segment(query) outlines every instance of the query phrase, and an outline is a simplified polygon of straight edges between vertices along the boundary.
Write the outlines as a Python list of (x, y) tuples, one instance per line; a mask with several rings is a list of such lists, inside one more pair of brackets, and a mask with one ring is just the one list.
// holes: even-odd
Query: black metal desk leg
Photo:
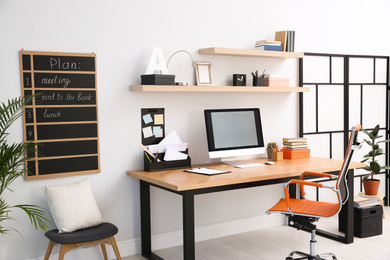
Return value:
[(141, 222), (141, 241), (142, 255), (148, 259), (151, 259), (151, 221), (150, 198), (150, 187), (149, 183), (146, 182), (141, 180), (140, 183), (140, 200)]
[(183, 242), (184, 256), (184, 260), (195, 260), (195, 236), (194, 203), (194, 194), (193, 194), (189, 192), (183, 192), (183, 196), (182, 200), (183, 206)]
[(339, 214), (339, 226), (340, 224), (341, 223), (345, 223), (345, 235), (344, 240), (343, 242), (347, 244), (353, 243), (354, 239), (354, 185), (354, 171), (355, 170), (351, 169), (347, 172), (347, 184), (349, 192), (349, 196), (347, 201), (343, 206), (342, 210), (342, 214)]

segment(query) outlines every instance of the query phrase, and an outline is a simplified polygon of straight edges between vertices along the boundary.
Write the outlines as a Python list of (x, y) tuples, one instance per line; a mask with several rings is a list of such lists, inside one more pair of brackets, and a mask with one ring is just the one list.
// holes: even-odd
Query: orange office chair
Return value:
[[(337, 259), (335, 255), (331, 253), (316, 255), (315, 250), (315, 241), (316, 227), (313, 223), (317, 221), (322, 217), (326, 218), (331, 217), (339, 213), (343, 204), (348, 200), (348, 190), (346, 182), (346, 174), (348, 170), (354, 150), (358, 149), (362, 146), (357, 141), (358, 130), (362, 127), (358, 125), (352, 128), (346, 153), (343, 164), (338, 176), (331, 174), (307, 171), (301, 174), (299, 180), (293, 179), (286, 184), (284, 190), (285, 198), (281, 199), (277, 204), (267, 211), (268, 214), (276, 212), (284, 214), (290, 217), (290, 222), (296, 225), (299, 229), (303, 227), (307, 228), (311, 231), (310, 252), (309, 254), (298, 251), (294, 251), (290, 253), (286, 260), (299, 259), (320, 260), (325, 258), (322, 257), (332, 257), (333, 260)], [(336, 193), (338, 201), (337, 203), (324, 202), (308, 200), (305, 195), (304, 187), (305, 185), (329, 189)], [(303, 180), (304, 175), (310, 175), (320, 177), (326, 177), (332, 179), (337, 177), (337, 181), (335, 187)], [(289, 191), (289, 186), (292, 184), (299, 184), (302, 199), (290, 198)], [(300, 258), (293, 258), (294, 255), (298, 255)]]

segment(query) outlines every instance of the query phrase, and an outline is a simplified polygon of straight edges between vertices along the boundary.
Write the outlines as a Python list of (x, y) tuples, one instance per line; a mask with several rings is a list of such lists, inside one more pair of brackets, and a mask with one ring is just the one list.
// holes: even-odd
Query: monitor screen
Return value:
[(234, 157), (246, 155), (264, 154), (265, 152), (260, 115), (260, 112), (258, 108), (241, 108), (239, 109), (209, 109), (204, 111), (209, 154), (210, 158), (218, 158), (230, 160), (234, 160)]

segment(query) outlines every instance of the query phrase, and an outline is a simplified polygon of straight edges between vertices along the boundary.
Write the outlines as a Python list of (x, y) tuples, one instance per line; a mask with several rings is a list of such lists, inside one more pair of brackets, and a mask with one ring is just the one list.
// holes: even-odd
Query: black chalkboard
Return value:
[(26, 176), (26, 180), (69, 176), (83, 174), (96, 173), (100, 172), (99, 153), (98, 122), (96, 75), (96, 54), (63, 53), (20, 51), (21, 85), (23, 96), (36, 95), (35, 99), (24, 109), (24, 140), (39, 143), (38, 152), (33, 160), (26, 162), (29, 172)]
[(79, 91), (57, 90), (35, 90), (35, 92), (40, 94), (35, 98), (36, 105), (92, 105), (96, 104), (96, 91)]
[[(97, 121), (97, 114), (96, 107), (46, 107), (44, 108), (36, 108), (36, 122), (40, 123), (43, 122), (61, 122), (82, 121)], [(31, 115), (30, 110), (26, 111), (26, 123)], [(30, 118), (29, 122), (33, 121)]]
[[(85, 74), (53, 73), (34, 73), (34, 83), (36, 88), (66, 88), (68, 89), (73, 88), (95, 88), (95, 74)], [(28, 75), (26, 75), (25, 83), (28, 83)]]
[(47, 55), (34, 55), (33, 58), (34, 70), (37, 71), (95, 71), (95, 57), (66, 56), (49, 54)]
[(74, 141), (54, 142), (50, 142), (42, 143), (38, 150), (38, 154), (41, 158), (43, 156), (45, 157), (49, 157), (62, 156), (73, 155), (98, 154), (98, 145), (97, 140), (84, 140), (82, 141)]
[(88, 157), (83, 157), (65, 158), (61, 159), (43, 160), (39, 160), (38, 165), (40, 175), (71, 172), (81, 171), (85, 171), (98, 170), (99, 163), (98, 162), (98, 156), (90, 156)]

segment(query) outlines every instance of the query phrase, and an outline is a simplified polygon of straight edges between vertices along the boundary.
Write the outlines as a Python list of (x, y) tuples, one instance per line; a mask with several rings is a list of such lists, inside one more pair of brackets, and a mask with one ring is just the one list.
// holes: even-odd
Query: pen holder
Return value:
[[(188, 155), (187, 159), (183, 160), (167, 161), (163, 161), (163, 160), (165, 153), (160, 153), (156, 156), (162, 161), (159, 162), (155, 161), (149, 156), (149, 158), (147, 157), (145, 153), (144, 152), (143, 158), (144, 156), (144, 171), (152, 172), (157, 171), (161, 171), (173, 169), (188, 168), (192, 167), (191, 166), (191, 159)], [(182, 153), (184, 153), (188, 154), (188, 149)], [(152, 161), (149, 161), (149, 159), (152, 159)]]
[(273, 161), (279, 161), (283, 160), (283, 152), (273, 152)]
[(264, 77), (253, 77), (253, 86), (264, 86)]

